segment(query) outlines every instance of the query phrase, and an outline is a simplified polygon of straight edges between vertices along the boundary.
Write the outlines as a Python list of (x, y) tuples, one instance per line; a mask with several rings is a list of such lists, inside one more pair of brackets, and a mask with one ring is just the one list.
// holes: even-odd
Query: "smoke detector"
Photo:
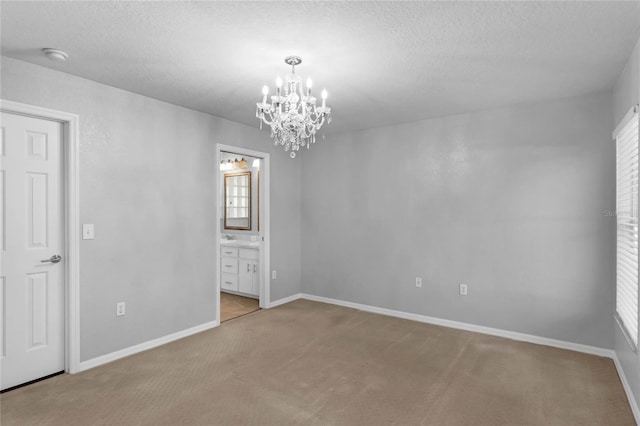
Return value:
[(49, 48), (45, 48), (41, 50), (49, 60), (56, 62), (64, 62), (68, 59), (68, 54), (65, 52), (57, 49)]

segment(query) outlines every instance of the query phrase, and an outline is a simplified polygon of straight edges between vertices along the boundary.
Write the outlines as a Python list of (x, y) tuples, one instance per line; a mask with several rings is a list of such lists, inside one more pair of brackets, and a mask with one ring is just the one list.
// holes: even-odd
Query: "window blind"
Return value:
[(639, 157), (638, 114), (636, 107), (618, 127), (615, 134), (617, 158), (617, 181), (616, 204), (617, 232), (617, 285), (616, 308), (617, 316), (629, 338), (636, 348), (638, 343), (638, 188)]

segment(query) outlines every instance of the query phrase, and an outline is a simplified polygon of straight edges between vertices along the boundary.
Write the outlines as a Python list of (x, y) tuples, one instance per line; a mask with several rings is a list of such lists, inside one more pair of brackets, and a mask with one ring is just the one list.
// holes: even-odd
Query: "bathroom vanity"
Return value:
[(221, 291), (255, 298), (259, 298), (260, 288), (260, 257), (259, 242), (238, 240), (223, 240), (220, 242), (221, 258), (220, 270), (221, 276)]

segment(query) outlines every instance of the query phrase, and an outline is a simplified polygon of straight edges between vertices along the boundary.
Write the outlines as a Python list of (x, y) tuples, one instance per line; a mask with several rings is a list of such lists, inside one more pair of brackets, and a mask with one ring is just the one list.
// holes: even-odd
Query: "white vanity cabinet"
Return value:
[(259, 254), (258, 250), (250, 249), (240, 249), (239, 254), (239, 292), (255, 295), (259, 295)]
[(229, 247), (221, 246), (221, 290), (244, 295), (259, 296), (260, 285), (259, 284), (260, 271), (259, 264), (259, 250), (251, 248), (243, 248)]

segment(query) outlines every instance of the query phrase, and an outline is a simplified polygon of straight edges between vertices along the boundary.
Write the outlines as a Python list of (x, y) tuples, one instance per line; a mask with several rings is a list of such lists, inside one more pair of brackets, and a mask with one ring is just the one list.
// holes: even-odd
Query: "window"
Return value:
[(617, 226), (617, 284), (616, 307), (617, 319), (635, 349), (638, 343), (638, 191), (639, 153), (638, 118), (638, 108), (634, 107), (627, 115), (613, 133), (616, 140), (617, 172), (616, 210)]

